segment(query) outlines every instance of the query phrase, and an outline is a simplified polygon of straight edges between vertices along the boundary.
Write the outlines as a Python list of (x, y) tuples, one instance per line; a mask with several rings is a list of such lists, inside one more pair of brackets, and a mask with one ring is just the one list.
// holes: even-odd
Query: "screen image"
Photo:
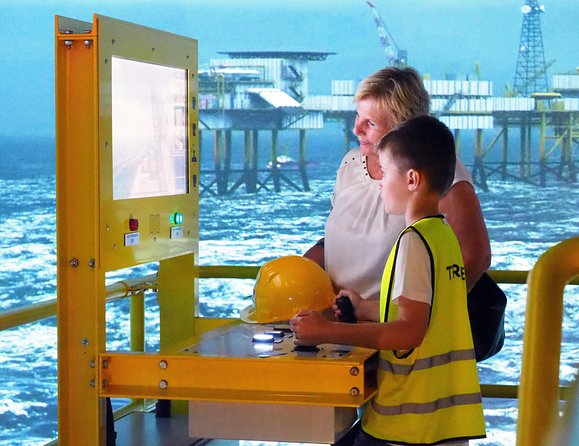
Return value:
[(113, 199), (116, 200), (184, 194), (188, 192), (187, 133), (187, 70), (152, 64), (112, 56), (112, 125)]

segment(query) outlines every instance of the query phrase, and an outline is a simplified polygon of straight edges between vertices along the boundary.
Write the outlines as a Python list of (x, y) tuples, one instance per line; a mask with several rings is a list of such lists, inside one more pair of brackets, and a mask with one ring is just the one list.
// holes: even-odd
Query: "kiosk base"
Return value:
[(353, 408), (301, 405), (222, 402), (189, 401), (189, 436), (200, 438), (233, 439), (309, 443), (320, 443), (333, 444), (349, 431), (357, 419), (357, 409)]

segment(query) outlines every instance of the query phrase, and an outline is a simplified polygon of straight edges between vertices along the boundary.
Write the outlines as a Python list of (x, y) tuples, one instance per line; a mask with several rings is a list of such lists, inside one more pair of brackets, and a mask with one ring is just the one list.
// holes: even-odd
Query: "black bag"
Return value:
[(467, 300), (468, 310), (476, 357), (476, 361), (479, 362), (489, 358), (497, 354), (503, 347), (505, 335), (504, 326), (504, 318), (507, 300), (506, 295), (490, 276), (486, 273), (484, 273), (467, 296)]

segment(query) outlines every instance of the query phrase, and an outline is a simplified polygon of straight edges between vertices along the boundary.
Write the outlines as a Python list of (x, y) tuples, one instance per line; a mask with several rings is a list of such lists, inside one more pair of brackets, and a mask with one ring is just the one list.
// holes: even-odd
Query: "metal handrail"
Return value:
[[(57, 303), (57, 299), (50, 299), (42, 302), (3, 312), (0, 315), (0, 331), (39, 321), (56, 315)], [(106, 287), (106, 300), (109, 301), (123, 298), (145, 289), (155, 288), (157, 279), (156, 273), (141, 277), (117, 282)]]
[[(25, 306), (0, 313), (0, 331), (39, 321), (56, 315), (56, 299), (51, 299), (42, 302)], [(255, 279), (260, 266), (218, 265), (199, 266), (199, 278), (206, 278)], [(144, 288), (155, 288), (156, 282), (156, 273), (140, 278), (117, 282), (106, 287), (107, 301), (127, 297)], [(492, 270), (488, 273), (497, 283), (514, 284), (525, 284), (530, 271), (518, 270)], [(579, 278), (575, 278), (569, 284), (579, 285)]]
[(559, 386), (560, 352), (561, 348), (563, 313), (564, 305), (563, 298), (565, 285), (572, 279), (579, 276), (579, 236), (564, 241), (552, 247), (541, 255), (529, 274), (522, 361), (518, 401), (517, 446), (546, 445), (549, 436), (559, 419), (559, 402), (561, 398)]

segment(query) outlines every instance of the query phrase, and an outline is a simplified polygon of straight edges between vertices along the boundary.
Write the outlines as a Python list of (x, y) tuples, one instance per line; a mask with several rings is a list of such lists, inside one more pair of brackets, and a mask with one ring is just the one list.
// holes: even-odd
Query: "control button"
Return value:
[(129, 230), (132, 231), (137, 231), (139, 227), (139, 224), (138, 219), (132, 218), (130, 218), (129, 221)]
[(179, 225), (183, 224), (183, 214), (178, 212), (176, 213), (171, 214), (170, 219), (170, 223)]

